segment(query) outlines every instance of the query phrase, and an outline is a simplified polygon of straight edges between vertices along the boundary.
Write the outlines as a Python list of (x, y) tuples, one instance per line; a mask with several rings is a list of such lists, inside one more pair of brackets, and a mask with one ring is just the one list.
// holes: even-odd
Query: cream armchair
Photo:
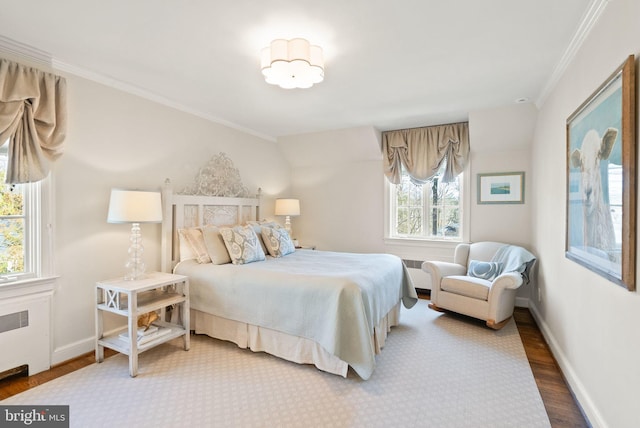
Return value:
[(455, 248), (454, 262), (426, 261), (422, 264), (422, 270), (431, 274), (431, 301), (430, 308), (440, 311), (448, 310), (484, 320), (490, 328), (499, 329), (506, 325), (513, 313), (515, 302), (516, 291), (527, 279), (536, 258), (530, 253), (521, 247), (495, 242), (480, 242), (476, 243), (462, 243)]

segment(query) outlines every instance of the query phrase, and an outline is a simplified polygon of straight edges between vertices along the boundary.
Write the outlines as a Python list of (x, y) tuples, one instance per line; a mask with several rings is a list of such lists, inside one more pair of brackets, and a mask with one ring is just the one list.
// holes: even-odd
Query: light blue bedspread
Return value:
[(417, 294), (406, 269), (400, 258), (387, 254), (360, 254), (303, 250), (282, 257), (241, 265), (227, 265), (199, 264), (194, 261), (181, 262), (175, 269), (176, 273), (188, 275), (190, 279), (190, 305), (194, 309), (228, 319), (268, 328), (313, 340), (318, 343), (327, 351), (349, 364), (362, 379), (369, 379), (375, 367), (375, 352), (372, 342), (374, 327), (401, 299), (405, 307), (410, 308), (417, 302)]

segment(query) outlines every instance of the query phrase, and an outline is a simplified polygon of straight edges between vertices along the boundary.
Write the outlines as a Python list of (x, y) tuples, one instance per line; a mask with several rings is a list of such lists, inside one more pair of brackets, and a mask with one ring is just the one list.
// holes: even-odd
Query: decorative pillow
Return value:
[(197, 259), (197, 255), (194, 253), (192, 248), (184, 235), (178, 229), (179, 252), (179, 257), (180, 261), (190, 260)]
[(288, 233), (285, 229), (277, 227), (262, 227), (262, 231), (261, 231), (264, 243), (270, 255), (274, 257), (281, 257), (294, 252), (295, 251), (295, 247)]
[(231, 259), (228, 252), (225, 244), (218, 227), (210, 225), (203, 227), (202, 232), (205, 246), (212, 263), (218, 265), (230, 263)]
[(260, 225), (256, 224), (250, 224), (250, 227), (252, 227), (258, 239), (260, 245), (262, 249), (265, 254), (267, 253), (267, 249), (263, 241), (263, 239), (261, 233), (262, 228)]
[[(179, 229), (178, 232), (182, 243), (183, 239), (188, 245), (195, 259), (200, 263), (210, 263), (211, 261), (206, 248), (202, 231), (199, 227), (191, 227), (193, 228)], [(181, 253), (181, 260), (184, 259)]]
[(268, 251), (261, 233), (263, 227), (279, 227), (280, 225), (275, 222), (264, 220), (259, 221), (247, 221), (246, 224), (251, 225), (255, 232), (261, 245), (263, 252), (267, 255)]
[(503, 267), (503, 263), (493, 262), (485, 262), (474, 260), (470, 260), (467, 275), (491, 281), (501, 274)]
[(270, 221), (264, 220), (256, 221), (250, 220), (245, 223), (252, 225), (253, 226), (258, 225), (256, 226), (275, 227), (280, 225), (274, 221)]
[(222, 236), (230, 257), (233, 264), (244, 264), (252, 262), (265, 260), (265, 254), (261, 247), (260, 242), (252, 226), (248, 225), (246, 226), (238, 226), (231, 228), (221, 228), (220, 233)]

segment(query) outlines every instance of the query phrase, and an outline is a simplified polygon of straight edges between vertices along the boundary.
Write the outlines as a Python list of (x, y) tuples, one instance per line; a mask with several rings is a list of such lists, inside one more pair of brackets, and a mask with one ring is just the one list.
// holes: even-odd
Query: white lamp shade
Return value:
[(300, 205), (298, 199), (276, 199), (275, 206), (275, 215), (296, 216), (300, 215)]
[(110, 223), (158, 223), (162, 221), (162, 211), (161, 194), (158, 192), (124, 190), (112, 189), (111, 194), (107, 222)]

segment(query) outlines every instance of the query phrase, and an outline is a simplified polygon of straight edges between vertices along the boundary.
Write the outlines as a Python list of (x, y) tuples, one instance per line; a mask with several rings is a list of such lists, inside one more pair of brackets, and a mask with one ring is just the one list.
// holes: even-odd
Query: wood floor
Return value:
[[(565, 382), (561, 372), (529, 310), (524, 308), (516, 308), (514, 316), (534, 376), (550, 420), (552, 427), (589, 427)], [(0, 400), (4, 399), (96, 362), (92, 352), (32, 376), (15, 376), (0, 380)], [(113, 356), (115, 352), (105, 348), (105, 357)]]
[(551, 352), (539, 328), (529, 310), (525, 308), (515, 308), (514, 318), (537, 385), (551, 423), (552, 427), (590, 427), (571, 393), (556, 361)]
[[(41, 372), (32, 376), (17, 375), (0, 380), (0, 400), (4, 399), (62, 376), (89, 365), (95, 363), (95, 354), (91, 352), (53, 367), (47, 371)], [(105, 347), (105, 359), (118, 353)]]

